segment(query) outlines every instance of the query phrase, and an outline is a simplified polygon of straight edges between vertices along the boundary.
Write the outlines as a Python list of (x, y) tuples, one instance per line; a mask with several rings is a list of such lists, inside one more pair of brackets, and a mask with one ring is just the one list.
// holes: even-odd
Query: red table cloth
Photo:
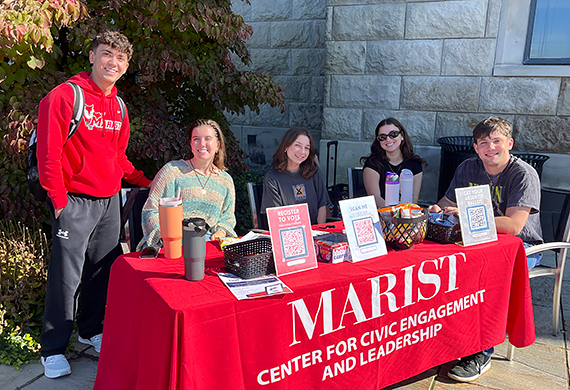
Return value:
[(206, 277), (199, 283), (184, 280), (183, 260), (139, 259), (136, 252), (119, 257), (112, 267), (102, 345), (95, 385), (95, 390), (160, 389), (342, 389), (355, 388), (376, 390), (418, 374), (430, 368), (502, 343), (507, 332), (512, 344), (520, 348), (532, 344), (535, 338), (532, 304), (525, 253), (522, 241), (515, 237), (501, 234), (497, 242), (466, 247), (438, 244), (426, 241), (407, 251), (390, 251), (387, 255), (356, 263), (320, 264), (317, 269), (280, 277), (294, 293), (253, 300), (237, 301), (215, 274), (223, 269), (223, 256), (214, 243), (207, 243)]

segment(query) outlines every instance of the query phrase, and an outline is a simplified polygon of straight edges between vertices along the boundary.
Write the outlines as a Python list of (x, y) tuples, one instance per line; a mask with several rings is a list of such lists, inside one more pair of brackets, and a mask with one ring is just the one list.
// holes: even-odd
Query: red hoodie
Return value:
[(117, 90), (114, 86), (109, 95), (105, 96), (102, 90), (92, 81), (87, 72), (81, 72), (68, 80), (79, 85), (83, 90), (85, 98), (85, 109), (83, 117), (74, 135), (67, 139), (73, 109), (74, 99), (72, 87), (64, 83), (56, 87), (40, 102), (37, 132), (37, 152), (40, 183), (46, 189), (55, 209), (64, 208), (68, 203), (67, 192), (89, 195), (95, 197), (109, 197), (115, 195), (120, 189), (123, 177), (129, 183), (143, 187), (149, 186), (150, 182), (141, 171), (136, 170), (125, 154), (130, 134), (128, 112), (122, 121), (120, 107), (116, 97)]

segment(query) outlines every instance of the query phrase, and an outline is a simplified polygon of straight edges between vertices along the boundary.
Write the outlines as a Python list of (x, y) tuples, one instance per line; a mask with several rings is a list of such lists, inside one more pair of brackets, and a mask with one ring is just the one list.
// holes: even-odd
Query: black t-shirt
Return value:
[(369, 168), (379, 173), (380, 176), (378, 184), (381, 192), (381, 197), (385, 200), (385, 188), (386, 172), (392, 172), (400, 175), (403, 169), (408, 169), (412, 172), (414, 176), (419, 173), (423, 172), (422, 164), (415, 160), (405, 160), (400, 164), (395, 166), (391, 165), (388, 161), (383, 161), (378, 158), (368, 158), (364, 164), (364, 168)]

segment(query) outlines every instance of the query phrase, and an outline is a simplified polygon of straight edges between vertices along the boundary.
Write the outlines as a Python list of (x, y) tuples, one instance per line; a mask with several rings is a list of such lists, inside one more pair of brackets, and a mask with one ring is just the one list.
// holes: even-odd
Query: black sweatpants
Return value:
[(45, 302), (43, 327), (41, 336), (42, 348), (41, 355), (45, 357), (64, 353), (69, 343), (73, 328), (76, 311), (78, 312), (77, 322), (80, 337), (87, 338), (102, 333), (102, 324), (104, 317), (110, 268), (117, 256), (121, 254), (119, 242), (120, 225), (119, 194), (109, 198), (96, 198), (84, 195), (68, 194), (68, 205), (63, 209), (58, 219), (55, 219), (53, 204), (48, 200), (51, 215), (52, 233), (52, 249), (48, 269), (47, 289)]

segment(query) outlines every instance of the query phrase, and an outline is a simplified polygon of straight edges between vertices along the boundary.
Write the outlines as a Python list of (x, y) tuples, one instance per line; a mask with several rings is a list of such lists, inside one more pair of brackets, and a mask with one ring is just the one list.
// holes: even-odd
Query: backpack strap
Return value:
[(71, 86), (74, 94), (74, 103), (73, 112), (68, 135), (68, 139), (71, 138), (77, 129), (83, 117), (85, 108), (85, 101), (84, 94), (82, 88), (78, 85), (74, 83), (70, 82), (65, 83)]
[[(78, 127), (83, 117), (84, 113), (85, 105), (85, 101), (84, 94), (82, 88), (78, 85), (74, 83), (70, 82), (65, 82), (72, 88), (74, 95), (74, 102), (73, 111), (67, 138), (68, 139), (74, 134)], [(29, 142), (29, 146), (36, 144), (37, 140), (37, 131), (35, 128)], [(121, 111), (123, 110), (121, 107)]]
[(37, 131), (35, 128), (30, 139), (29, 143), (29, 147), (33, 146), (37, 141)]
[(116, 94), (116, 98), (119, 104), (122, 118), (122, 121), (124, 121), (125, 114), (126, 110), (125, 104), (122, 98), (117, 95)]

